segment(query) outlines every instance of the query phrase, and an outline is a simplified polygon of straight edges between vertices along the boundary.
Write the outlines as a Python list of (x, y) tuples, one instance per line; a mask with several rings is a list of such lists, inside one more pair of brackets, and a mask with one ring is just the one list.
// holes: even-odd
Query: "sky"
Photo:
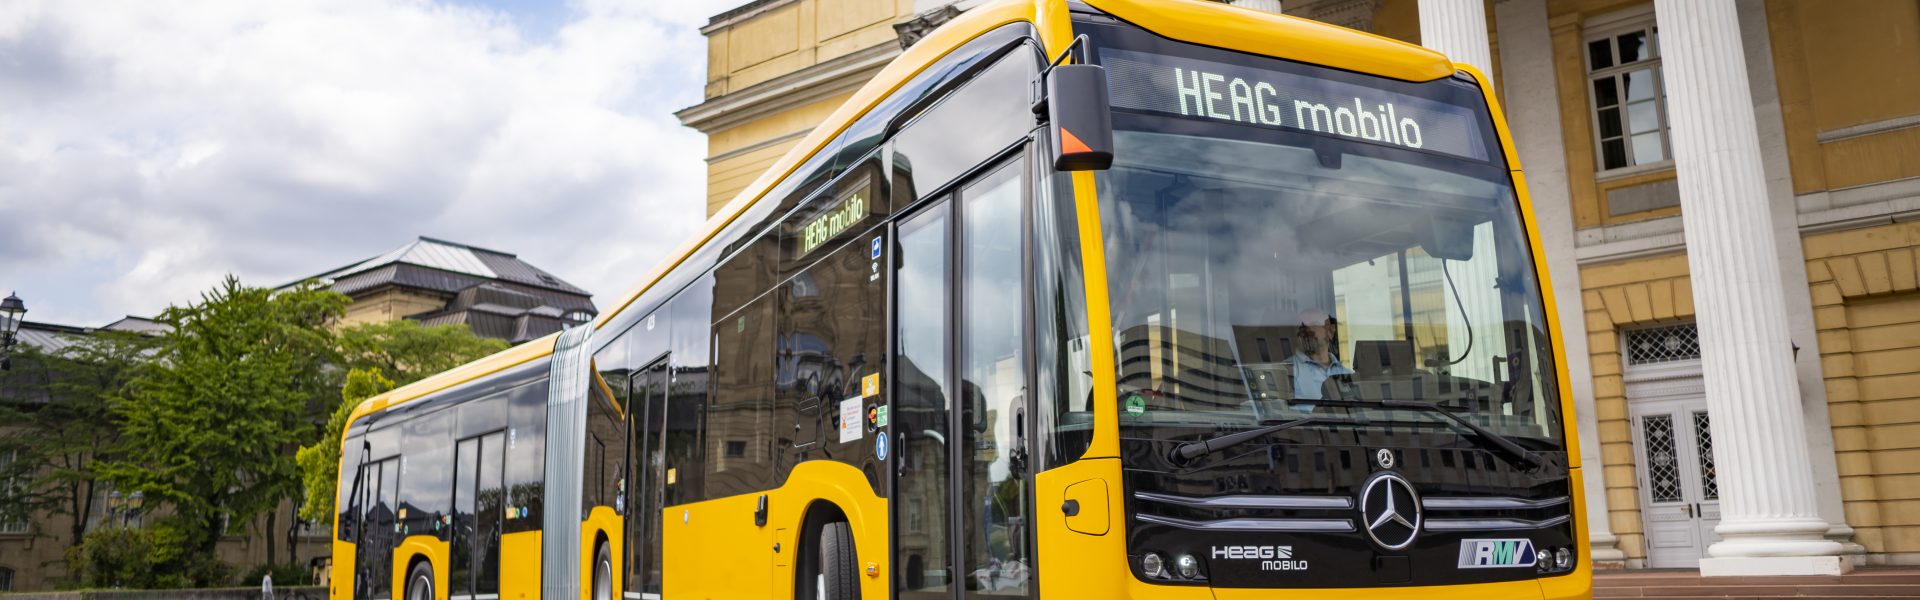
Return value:
[(253, 286), (277, 286), (387, 252), (423, 235), (516, 254), (611, 303), (704, 220), (705, 136), (680, 125), (671, 113), (700, 101), (706, 63), (700, 24), (745, 0), (196, 0), (192, 2), (11, 0), (0, 2), (0, 292), (16, 292), (28, 303), (30, 321), (92, 326), (195, 301), (229, 274)]

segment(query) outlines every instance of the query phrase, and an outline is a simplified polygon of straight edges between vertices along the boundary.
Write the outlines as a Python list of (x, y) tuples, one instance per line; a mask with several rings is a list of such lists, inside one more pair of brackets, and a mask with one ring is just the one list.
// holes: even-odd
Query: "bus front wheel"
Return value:
[(433, 575), (429, 562), (422, 561), (415, 564), (410, 573), (407, 582), (406, 596), (407, 600), (435, 600), (435, 593), (433, 587)]
[(841, 520), (825, 524), (821, 530), (819, 548), (820, 584), (821, 600), (856, 600), (860, 598), (857, 575), (857, 557), (849, 523)]

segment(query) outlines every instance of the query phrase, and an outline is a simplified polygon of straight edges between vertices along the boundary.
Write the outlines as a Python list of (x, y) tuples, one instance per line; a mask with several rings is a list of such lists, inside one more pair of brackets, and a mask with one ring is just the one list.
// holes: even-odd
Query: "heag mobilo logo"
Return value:
[(1458, 567), (1463, 568), (1514, 568), (1535, 566), (1537, 562), (1534, 546), (1529, 539), (1468, 539), (1461, 542)]
[(1305, 571), (1310, 567), (1307, 560), (1294, 560), (1292, 547), (1279, 545), (1249, 545), (1247, 546), (1211, 546), (1211, 557), (1213, 561), (1234, 560), (1259, 560), (1261, 571)]

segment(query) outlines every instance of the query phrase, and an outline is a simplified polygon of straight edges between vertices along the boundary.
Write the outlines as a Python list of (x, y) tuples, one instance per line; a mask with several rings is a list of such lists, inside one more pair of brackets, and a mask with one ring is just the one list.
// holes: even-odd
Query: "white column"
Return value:
[(1707, 549), (1711, 557), (1700, 562), (1703, 576), (1840, 574), (1852, 567), (1838, 556), (1842, 546), (1823, 537), (1830, 527), (1818, 514), (1794, 367), (1765, 180), (1734, 0), (1656, 0), (1674, 155), (1682, 203), (1682, 215), (1703, 351), (1704, 380), (1715, 427), (1714, 453), (1723, 516), (1715, 532), (1723, 539)]
[(1504, 88), (1506, 115), (1526, 178), (1556, 302), (1570, 387), (1562, 393), (1573, 396), (1579, 443), (1578, 449), (1583, 466), (1585, 488), (1575, 492), (1584, 494), (1589, 544), (1587, 555), (1596, 564), (1622, 566), (1628, 560), (1610, 526), (1589, 353), (1579, 268), (1575, 254), (1575, 234), (1556, 79), (1546, 0), (1512, 0), (1495, 3), (1493, 15), (1500, 32), (1501, 82), (1525, 82)]
[(1419, 0), (1419, 19), (1422, 45), (1444, 54), (1454, 62), (1470, 64), (1489, 77), (1493, 76), (1491, 54), (1485, 10), (1482, 0)]
[(1843, 545), (1845, 555), (1856, 567), (1864, 565), (1866, 549), (1854, 540), (1855, 531), (1847, 524), (1834, 449), (1833, 437), (1810, 295), (1807, 289), (1808, 274), (1801, 239), (1784, 127), (1764, 0), (1736, 0), (1761, 150), (1763, 168), (1766, 173), (1784, 295), (1789, 316), (1789, 333), (1801, 348), (1796, 362), (1815, 490), (1820, 515), (1831, 525), (1826, 537)]

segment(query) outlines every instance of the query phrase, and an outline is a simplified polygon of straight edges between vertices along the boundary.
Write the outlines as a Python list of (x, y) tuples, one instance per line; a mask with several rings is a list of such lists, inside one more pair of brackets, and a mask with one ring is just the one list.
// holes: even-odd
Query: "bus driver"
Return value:
[[(1322, 399), (1323, 382), (1334, 376), (1350, 375), (1355, 372), (1341, 363), (1334, 351), (1335, 322), (1325, 311), (1310, 307), (1299, 314), (1300, 323), (1295, 333), (1295, 353), (1287, 361), (1291, 366), (1293, 386), (1293, 399), (1298, 400), (1313, 400)], [(1293, 407), (1302, 411), (1312, 411), (1314, 403), (1294, 403)]]

